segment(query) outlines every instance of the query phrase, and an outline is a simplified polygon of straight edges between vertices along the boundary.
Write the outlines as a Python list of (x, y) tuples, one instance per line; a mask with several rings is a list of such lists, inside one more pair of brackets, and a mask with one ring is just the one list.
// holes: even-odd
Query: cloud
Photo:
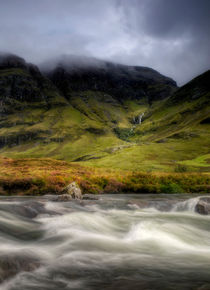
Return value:
[(49, 58), (56, 57), (63, 54), (73, 54), (91, 56), (133, 65), (140, 65), (152, 67), (164, 74), (172, 77), (182, 84), (198, 74), (208, 69), (210, 65), (209, 53), (210, 49), (210, 17), (210, 0), (95, 0), (39, 0), (35, 2), (31, 0), (0, 0), (0, 33), (1, 37), (0, 50), (12, 52), (17, 54), (32, 62), (39, 63)]

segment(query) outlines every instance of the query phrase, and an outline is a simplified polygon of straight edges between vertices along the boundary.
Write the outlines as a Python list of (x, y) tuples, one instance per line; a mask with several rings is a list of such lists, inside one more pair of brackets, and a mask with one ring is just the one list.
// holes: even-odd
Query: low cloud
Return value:
[(18, 0), (8, 1), (0, 0), (0, 31), (1, 37), (0, 50), (15, 53), (31, 62), (38, 63), (65, 54), (82, 55), (96, 57), (132, 65), (139, 65), (152, 67), (164, 74), (174, 78), (180, 85), (188, 81), (193, 77), (208, 69), (210, 65), (210, 30), (210, 0), (204, 0), (96, 0), (39, 0), (35, 2), (31, 0)]

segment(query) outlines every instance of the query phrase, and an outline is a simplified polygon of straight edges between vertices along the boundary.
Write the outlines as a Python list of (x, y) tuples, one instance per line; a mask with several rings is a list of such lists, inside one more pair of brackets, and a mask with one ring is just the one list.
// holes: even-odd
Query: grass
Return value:
[(188, 160), (182, 161), (179, 163), (187, 166), (204, 167), (208, 167), (209, 169), (210, 165), (210, 154), (204, 154), (206, 155), (202, 155), (195, 158), (191, 160)]
[(75, 180), (82, 189), (83, 193), (114, 193), (123, 192), (128, 193), (132, 192), (141, 193), (186, 193), (194, 192), (203, 193), (208, 193), (210, 189), (210, 174), (180, 173), (148, 173), (118, 170), (102, 169), (82, 166), (77, 164), (46, 158), (35, 159), (37, 158), (19, 159), (14, 160), (10, 158), (0, 157), (0, 195), (32, 195), (55, 194), (59, 194), (66, 185)]
[(149, 172), (151, 171), (174, 172), (178, 164), (185, 164), (187, 168), (187, 171), (208, 171), (210, 168), (207, 163), (200, 164), (189, 162), (193, 159), (198, 157), (200, 153), (209, 152), (209, 140), (206, 136), (206, 138), (196, 138), (192, 141), (191, 139), (187, 140), (172, 140), (170, 139), (163, 143), (149, 142), (143, 142), (138, 144), (134, 144), (127, 148), (123, 148), (113, 153), (108, 155), (101, 159), (84, 162), (81, 164), (95, 167), (110, 168), (128, 170), (135, 170)]

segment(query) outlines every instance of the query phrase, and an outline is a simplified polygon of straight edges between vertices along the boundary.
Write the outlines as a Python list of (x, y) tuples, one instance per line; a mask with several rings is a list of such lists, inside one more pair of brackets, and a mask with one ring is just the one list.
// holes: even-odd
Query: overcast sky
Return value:
[(15, 53), (36, 64), (50, 58), (64, 54), (74, 54), (91, 56), (131, 65), (138, 65), (151, 67), (166, 75), (175, 79), (180, 85), (188, 81), (195, 76), (210, 68), (210, 0), (0, 0), (0, 51)]

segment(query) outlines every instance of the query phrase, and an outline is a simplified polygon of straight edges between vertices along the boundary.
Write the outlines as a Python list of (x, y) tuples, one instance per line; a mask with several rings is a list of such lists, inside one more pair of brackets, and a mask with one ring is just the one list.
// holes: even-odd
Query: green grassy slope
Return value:
[[(151, 98), (144, 96), (135, 99), (131, 97), (120, 99), (111, 93), (95, 90), (72, 91), (70, 88), (67, 93), (68, 97), (48, 79), (35, 69), (24, 65), (17, 67), (0, 68), (0, 154), (13, 158), (32, 157), (50, 157), (79, 163), (83, 165), (128, 170), (159, 171), (210, 171), (210, 105), (209, 72), (207, 72), (180, 89), (174, 94), (166, 99), (160, 100), (154, 96), (154, 100), (151, 104)], [(143, 124), (134, 124), (133, 119), (144, 111)]]
[[(90, 92), (84, 92), (84, 98), (74, 98), (65, 106), (54, 106), (50, 109), (36, 108), (23, 109), (20, 114), (19, 112), (11, 114), (2, 123), (2, 128), (0, 128), (0, 138), (11, 136), (32, 136), (31, 140), (27, 140), (19, 145), (17, 144), (10, 144), (2, 148), (1, 152), (12, 157), (26, 157), (35, 156), (37, 157), (46, 156), (69, 160), (86, 159), (102, 156), (106, 156), (112, 148), (127, 144), (124, 140), (119, 139), (113, 131), (116, 126), (129, 130), (133, 127), (129, 120), (134, 115), (145, 110), (146, 104), (142, 105), (131, 101), (123, 105), (116, 102), (112, 103), (103, 102), (100, 98), (99, 92), (97, 98)], [(13, 126), (5, 126), (13, 123)]]
[[(148, 107), (148, 103), (144, 100), (139, 101), (127, 100), (121, 103), (109, 95), (101, 92), (86, 91), (71, 93), (71, 97), (69, 101), (49, 83), (40, 89), (28, 71), (24, 68), (13, 68), (0, 71), (0, 81), (2, 80), (1, 86), (7, 94), (8, 76), (16, 79), (20, 78), (21, 83), (16, 84), (16, 88), (30, 86), (30, 92), (38, 92), (38, 97), (33, 96), (33, 101), (17, 98), (6, 97), (2, 94), (1, 100), (2, 104), (1, 108), (2, 116), (0, 120), (0, 142), (2, 146), (1, 153), (8, 156), (17, 157), (40, 157), (45, 156), (69, 160), (80, 160), (94, 158), (107, 155), (111, 147), (122, 146), (126, 142), (118, 138), (114, 132), (114, 127), (125, 128), (129, 131), (132, 127), (130, 121), (135, 115), (140, 113)], [(7, 77), (4, 83), (5, 75)]]
[(130, 168), (150, 171), (154, 170), (161, 171), (210, 171), (210, 160), (209, 156), (210, 150), (210, 90), (209, 86), (210, 82), (210, 72), (208, 71), (177, 91), (173, 96), (163, 101), (154, 103), (146, 112), (143, 123), (135, 128), (134, 134), (130, 139), (131, 142), (136, 143), (133, 147), (116, 152), (112, 156), (108, 156), (102, 160), (88, 162), (88, 165), (102, 166), (125, 169)]

